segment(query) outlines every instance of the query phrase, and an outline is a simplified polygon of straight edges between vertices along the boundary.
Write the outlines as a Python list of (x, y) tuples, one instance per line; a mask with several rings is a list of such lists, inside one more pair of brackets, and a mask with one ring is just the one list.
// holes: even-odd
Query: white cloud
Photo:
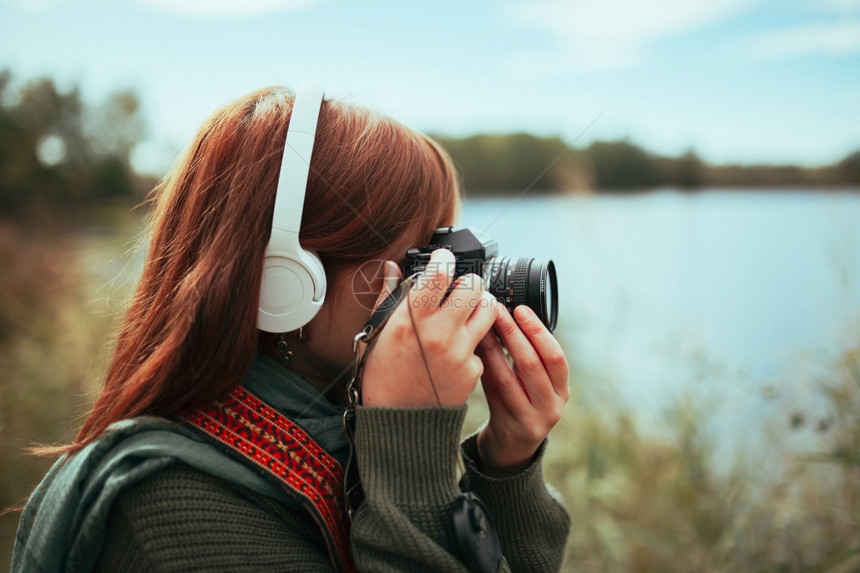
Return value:
[(740, 12), (758, 0), (654, 0), (647, 2), (639, 0), (581, 0), (573, 2), (562, 0), (544, 0), (538, 3), (518, 3), (509, 6), (509, 14), (514, 20), (548, 31), (557, 43), (557, 49), (550, 53), (538, 54), (524, 54), (516, 63), (517, 67), (537, 74), (556, 71), (561, 68), (565, 71), (608, 71), (631, 67), (644, 58), (650, 45), (664, 38), (692, 31), (720, 21)]
[(860, 54), (860, 19), (852, 19), (830, 22), (819, 22), (782, 29), (766, 33), (759, 36), (753, 41), (753, 50), (757, 55), (765, 57), (785, 57), (808, 54), (813, 54), (837, 56)]
[(266, 14), (299, 9), (315, 3), (317, 0), (140, 0), (142, 5), (159, 11), (188, 16), (225, 17), (257, 16)]

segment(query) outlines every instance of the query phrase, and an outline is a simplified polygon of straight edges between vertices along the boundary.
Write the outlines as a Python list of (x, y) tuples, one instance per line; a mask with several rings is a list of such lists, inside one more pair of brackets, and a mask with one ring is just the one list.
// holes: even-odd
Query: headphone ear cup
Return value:
[(315, 253), (301, 249), (297, 255), (293, 253), (279, 253), (267, 255), (264, 260), (258, 317), (258, 328), (266, 332), (279, 333), (293, 331), (305, 325), (316, 316), (324, 301), (326, 288), (326, 279), (323, 266), (319, 258)]

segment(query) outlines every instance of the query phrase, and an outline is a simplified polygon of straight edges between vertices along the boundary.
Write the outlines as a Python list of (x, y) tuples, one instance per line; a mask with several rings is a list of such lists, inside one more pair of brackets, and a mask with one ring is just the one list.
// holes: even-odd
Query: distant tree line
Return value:
[(143, 137), (145, 128), (137, 96), (131, 91), (115, 92), (99, 105), (86, 106), (76, 86), (64, 92), (50, 79), (39, 79), (16, 85), (9, 70), (0, 72), (0, 214), (17, 215), (47, 211), (57, 214), (72, 214), (86, 208), (113, 202), (138, 201), (152, 184), (152, 178), (138, 176), (131, 167), (130, 158), (133, 148)]
[(528, 188), (537, 192), (599, 191), (628, 192), (661, 187), (671, 187), (691, 190), (703, 187), (745, 187), (860, 186), (860, 150), (831, 165), (814, 168), (785, 165), (711, 165), (702, 160), (692, 149), (677, 157), (667, 157), (652, 153), (627, 140), (595, 142), (584, 148), (572, 148), (557, 137), (541, 137), (524, 133), (508, 134), (482, 134), (463, 138), (435, 137), (449, 152), (461, 171), (467, 191), (471, 196), (521, 191)]
[[(0, 71), (0, 217), (47, 212), (64, 216), (96, 207), (119, 203), (126, 205), (139, 202), (153, 186), (156, 178), (135, 173), (131, 164), (131, 154), (146, 132), (138, 98), (132, 90), (116, 91), (99, 104), (85, 104), (77, 86), (63, 91), (49, 78), (15, 82), (10, 71)], [(663, 186), (690, 189), (708, 186), (803, 186), (860, 185), (860, 150), (832, 165), (819, 168), (771, 165), (709, 165), (691, 150), (675, 158), (653, 154), (629, 141), (596, 142), (584, 148), (572, 148), (558, 137), (539, 137), (528, 133), (477, 134), (466, 138), (436, 137), (448, 150), (461, 170), (468, 195), (520, 192), (527, 189), (537, 192), (599, 191), (626, 192)]]

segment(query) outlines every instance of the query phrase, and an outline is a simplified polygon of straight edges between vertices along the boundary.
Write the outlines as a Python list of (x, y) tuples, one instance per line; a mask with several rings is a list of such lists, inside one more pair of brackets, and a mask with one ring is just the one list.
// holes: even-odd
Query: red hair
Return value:
[[(263, 257), (270, 233), (276, 187), (293, 96), (277, 87), (253, 93), (218, 110), (204, 123), (184, 156), (156, 190), (153, 230), (143, 273), (124, 320), (101, 393), (76, 438), (65, 450), (74, 452), (95, 439), (112, 422), (144, 414), (166, 416), (202, 406), (232, 391), (244, 378), (258, 347), (257, 313)], [(319, 252), (331, 287), (346, 266), (383, 255), (394, 242), (410, 235), (417, 242), (426, 241), (435, 227), (452, 218), (458, 206), (459, 182), (450, 158), (435, 142), (391, 119), (358, 107), (327, 99), (321, 109), (300, 234), (302, 246)]]

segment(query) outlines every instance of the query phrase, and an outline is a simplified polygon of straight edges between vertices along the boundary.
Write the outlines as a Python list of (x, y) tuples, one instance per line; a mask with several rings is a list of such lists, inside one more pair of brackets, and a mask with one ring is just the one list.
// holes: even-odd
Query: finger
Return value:
[(410, 294), (410, 301), (416, 314), (425, 313), (431, 313), (438, 309), (452, 280), (455, 267), (455, 257), (448, 249), (438, 249), (433, 252), (425, 270), (420, 274)]
[(485, 367), (480, 358), (476, 355), (472, 355), (470, 360), (468, 361), (467, 366), (472, 375), (469, 379), (473, 382), (469, 393), (473, 392), (484, 373)]
[(374, 312), (397, 287), (402, 276), (401, 270), (397, 264), (389, 260), (383, 263), (383, 283), (378, 297), (373, 307)]
[[(468, 343), (473, 347), (477, 346), (490, 330), (497, 319), (500, 305), (494, 296), (488, 292), (483, 291), (480, 297), (477, 301), (477, 305), (471, 313), (466, 322), (466, 326), (471, 335)], [(494, 334), (491, 337), (498, 343)]]
[(508, 411), (514, 418), (521, 418), (534, 411), (531, 403), (518, 377), (511, 367), (505, 354), (502, 345), (496, 337), (495, 333), (491, 331), (482, 340), (475, 352), (481, 359), (484, 365), (482, 384), (490, 409), (502, 408)]
[[(447, 298), (443, 303), (443, 308), (454, 317), (465, 322), (483, 303), (483, 297), (484, 289), (482, 279), (478, 275), (472, 274), (466, 274), (456, 279), (453, 286)], [(477, 338), (476, 344), (480, 337)]]
[(551, 404), (556, 398), (554, 387), (546, 370), (538, 354), (511, 314), (503, 307), (499, 313), (499, 319), (496, 323), (495, 328), (500, 337), (502, 344), (506, 347), (514, 365), (514, 371), (522, 381), (527, 395), (533, 405), (539, 405), (543, 403)]
[(521, 330), (530, 342), (532, 347), (539, 357), (549, 377), (556, 394), (566, 399), (569, 397), (569, 388), (568, 384), (569, 368), (564, 352), (559, 343), (552, 335), (531, 308), (521, 304), (514, 311), (515, 318)]

